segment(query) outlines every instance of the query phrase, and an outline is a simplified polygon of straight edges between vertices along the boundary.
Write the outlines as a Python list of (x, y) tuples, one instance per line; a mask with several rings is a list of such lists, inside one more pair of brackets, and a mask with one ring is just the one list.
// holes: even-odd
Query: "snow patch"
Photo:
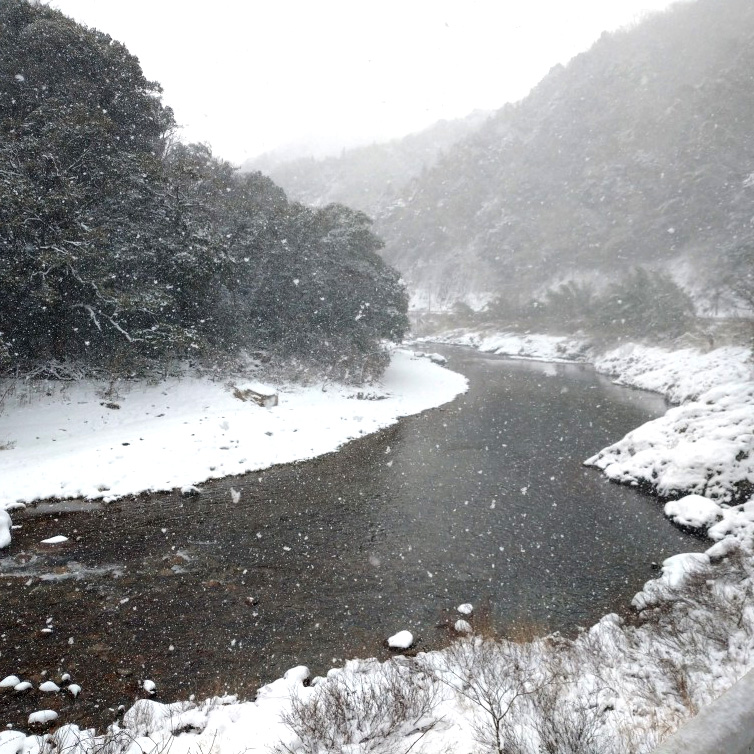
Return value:
[(0, 549), (7, 547), (11, 542), (11, 535), (12, 521), (9, 514), (5, 510), (0, 508)]
[(706, 531), (722, 516), (722, 508), (714, 502), (700, 495), (688, 495), (680, 499), (668, 502), (664, 508), (665, 515), (679, 526)]
[(69, 538), (63, 535), (56, 535), (49, 538), (42, 540), (41, 544), (60, 544), (66, 542)]

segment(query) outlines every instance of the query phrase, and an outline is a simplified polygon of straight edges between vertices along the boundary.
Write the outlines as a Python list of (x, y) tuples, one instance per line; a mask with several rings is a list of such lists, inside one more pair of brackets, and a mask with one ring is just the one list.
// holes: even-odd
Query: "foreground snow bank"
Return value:
[[(168, 380), (154, 384), (139, 381), (120, 383), (115, 387), (90, 381), (71, 383), (8, 383), (4, 388), (14, 387), (0, 418), (0, 440), (6, 449), (0, 452), (0, 509), (49, 497), (113, 498), (144, 492), (196, 486), (208, 479), (233, 475), (312, 457), (334, 450), (348, 441), (390, 425), (400, 418), (449, 402), (468, 387), (465, 378), (431, 362), (397, 350), (380, 383), (367, 389), (332, 384), (308, 387), (292, 385), (274, 387), (249, 383), (226, 384), (197, 377)], [(263, 393), (279, 392), (279, 406), (266, 409), (242, 398), (247, 387)], [(0, 540), (6, 530), (0, 519)]]

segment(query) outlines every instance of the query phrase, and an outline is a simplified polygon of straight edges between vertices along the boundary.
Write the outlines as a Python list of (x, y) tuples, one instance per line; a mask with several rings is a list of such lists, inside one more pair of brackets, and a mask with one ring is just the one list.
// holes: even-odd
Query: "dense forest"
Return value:
[(315, 210), (287, 200), (283, 190), (259, 173), (238, 174), (231, 165), (214, 157), (207, 146), (177, 142), (172, 111), (161, 103), (159, 84), (146, 80), (136, 58), (109, 36), (84, 27), (47, 6), (20, 0), (1, 0), (0, 5), (0, 287), (0, 369), (5, 373), (66, 375), (103, 372), (138, 373), (180, 358), (216, 363), (247, 355), (329, 371), (340, 376), (377, 374), (385, 364), (384, 339), (400, 339), (407, 329), (406, 294), (397, 274), (377, 254), (382, 245), (365, 214), (334, 203)]
[[(417, 171), (396, 191), (391, 202), (360, 205), (375, 218), (375, 229), (386, 241), (384, 257), (402, 271), (419, 308), (446, 308), (459, 301), (478, 307), (486, 303), (504, 319), (520, 318), (539, 325), (557, 297), (579, 313), (568, 325), (583, 323), (583, 311), (621, 300), (621, 291), (640, 288), (639, 279), (678, 285), (691, 296), (698, 313), (713, 315), (754, 310), (754, 32), (754, 5), (748, 0), (689, 0), (634, 26), (603, 36), (588, 51), (552, 71), (523, 101), (503, 107), (470, 135), (447, 147), (431, 166)], [(373, 188), (338, 196), (347, 203), (378, 194)], [(285, 188), (295, 193), (299, 184), (280, 167), (275, 170)], [(689, 302), (681, 298), (668, 316), (676, 323)], [(620, 324), (622, 313), (593, 315)], [(320, 196), (328, 196), (327, 174), (322, 174)], [(317, 192), (307, 184), (307, 196), (314, 201)]]

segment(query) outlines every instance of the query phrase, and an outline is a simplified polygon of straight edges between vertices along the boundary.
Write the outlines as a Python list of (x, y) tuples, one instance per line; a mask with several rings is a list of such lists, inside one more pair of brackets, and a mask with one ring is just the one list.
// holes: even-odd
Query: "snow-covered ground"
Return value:
[[(616, 349), (595, 364), (620, 382), (661, 391), (671, 399), (687, 401), (598, 455), (606, 471), (629, 456), (629, 465), (620, 466), (623, 481), (646, 483), (681, 497), (667, 504), (666, 514), (681, 525), (706, 531), (714, 543), (705, 553), (679, 554), (663, 562), (661, 574), (634, 597), (635, 614), (627, 619), (611, 614), (573, 640), (554, 635), (525, 643), (491, 642), (473, 634), (442, 650), (380, 664), (375, 660), (353, 660), (308, 684), (306, 668), (296, 668), (260, 690), (255, 701), (239, 701), (232, 697), (164, 704), (143, 698), (126, 713), (121, 724), (102, 736), (65, 725), (52, 735), (55, 746), (72, 754), (86, 754), (109, 745), (114, 754), (161, 751), (230, 754), (267, 751), (294, 752), (452, 752), (505, 751), (595, 751), (618, 754), (649, 751), (685, 718), (717, 696), (754, 665), (754, 499), (731, 506), (734, 496), (751, 495), (754, 406), (750, 357), (746, 349), (671, 352), (637, 346)], [(0, 754), (51, 751), (49, 738), (8, 731), (0, 733)], [(583, 347), (559, 347), (559, 341), (531, 339), (514, 354), (532, 358), (583, 356)], [(473, 606), (463, 604), (458, 616), (475, 630)], [(703, 495), (679, 496), (696, 489), (700, 471), (708, 482)], [(499, 353), (491, 337), (474, 342), (473, 337), (466, 342)], [(411, 362), (434, 366), (428, 359)]]
[(597, 371), (614, 376), (616, 383), (661, 393), (674, 403), (697, 399), (705, 392), (713, 388), (732, 383), (744, 383), (752, 381), (754, 365), (751, 360), (751, 350), (744, 347), (723, 347), (704, 352), (690, 348), (670, 351), (666, 349), (629, 343), (594, 357), (593, 362)]
[[(45, 383), (6, 382), (0, 394), (10, 388), (0, 420), (0, 510), (42, 499), (79, 497), (113, 499), (149, 490), (154, 491), (194, 487), (209, 479), (244, 473), (277, 464), (311, 458), (334, 450), (350, 440), (388, 426), (400, 418), (449, 402), (468, 387), (465, 378), (424, 359), (397, 350), (380, 383), (363, 389), (329, 383), (306, 387), (294, 385), (277, 386), (240, 382), (229, 384), (198, 377), (177, 378), (151, 384), (143, 381), (98, 384), (93, 382)], [(266, 409), (243, 397), (248, 388), (264, 394), (279, 393), (279, 405)], [(0, 542), (4, 541), (6, 528), (0, 516)]]
[(545, 361), (587, 361), (589, 347), (586, 341), (571, 337), (536, 334), (473, 332), (462, 330), (454, 330), (438, 335), (419, 338), (416, 342), (435, 343), (469, 346), (485, 353)]
[(727, 503), (745, 501), (754, 491), (754, 376), (750, 349), (729, 347), (716, 349), (705, 353), (690, 349), (672, 352), (662, 349), (628, 344), (595, 359), (595, 366), (599, 371), (615, 376), (617, 383), (663, 393), (669, 400), (682, 404), (669, 410), (664, 416), (643, 425), (585, 462), (597, 466), (613, 481), (649, 487), (663, 497), (678, 497), (686, 493), (694, 493)]

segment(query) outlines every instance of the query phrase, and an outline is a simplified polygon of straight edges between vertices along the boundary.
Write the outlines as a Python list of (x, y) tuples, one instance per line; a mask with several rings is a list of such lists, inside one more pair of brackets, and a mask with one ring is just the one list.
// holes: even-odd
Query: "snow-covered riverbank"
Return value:
[(439, 335), (420, 338), (416, 342), (469, 346), (485, 353), (545, 361), (588, 361), (589, 345), (586, 341), (571, 337), (540, 334), (524, 334), (505, 332), (500, 333), (480, 332), (471, 332), (463, 330), (454, 330)]
[[(113, 385), (88, 381), (44, 384), (5, 381), (2, 392), (8, 391), (0, 421), (0, 510), (40, 499), (78, 497), (111, 499), (146, 492), (198, 486), (204, 481), (314, 457), (337, 449), (348, 441), (395, 423), (399, 418), (447, 403), (468, 387), (464, 377), (403, 351), (397, 351), (379, 384), (364, 389), (330, 383), (304, 387), (297, 385), (273, 386), (238, 381), (230, 384), (199, 377), (178, 378), (155, 383), (123, 381)], [(249, 387), (260, 393), (279, 393), (279, 405), (266, 409), (243, 397)]]
[[(212, 750), (221, 754), (262, 751), (356, 751), (469, 752), (495, 750), (496, 739), (505, 740), (510, 752), (537, 752), (553, 741), (562, 749), (623, 753), (648, 751), (683, 719), (721, 693), (754, 664), (754, 501), (726, 507), (732, 496), (754, 480), (751, 468), (754, 410), (747, 350), (722, 348), (707, 354), (692, 351), (672, 352), (635, 346), (618, 349), (596, 362), (596, 367), (624, 383), (661, 391), (671, 399), (688, 401), (603, 451), (606, 471), (624, 456), (638, 460), (630, 468), (629, 483), (667, 484), (667, 477), (652, 476), (658, 468), (675, 479), (693, 480), (700, 470), (715, 481), (716, 502), (687, 497), (670, 504), (665, 512), (680, 523), (706, 529), (715, 543), (705, 554), (677, 554), (663, 563), (661, 577), (649, 582), (634, 600), (635, 612), (623, 618), (611, 614), (573, 640), (550, 636), (525, 643), (491, 642), (472, 636), (449, 648), (381, 665), (373, 660), (355, 660), (308, 685), (306, 669), (298, 668), (260, 690), (255, 701), (240, 702), (231, 696), (202, 702), (160, 703), (151, 699), (140, 700), (104, 738), (66, 725), (53, 735), (58, 749), (86, 754), (109, 742), (115, 753), (170, 750), (174, 754)], [(8, 731), (0, 733), (0, 754), (41, 751), (45, 738)], [(547, 359), (558, 343), (539, 349), (531, 339), (523, 356)], [(717, 452), (736, 462), (715, 475)], [(474, 628), (474, 615), (464, 606), (464, 619)], [(584, 358), (583, 349), (565, 349)], [(675, 493), (691, 491), (676, 484)]]
[(642, 426), (586, 461), (599, 468), (613, 481), (646, 487), (663, 497), (678, 497), (688, 492), (703, 495), (725, 503), (742, 502), (751, 495), (754, 482), (754, 371), (750, 349), (743, 347), (724, 347), (704, 352), (690, 348), (673, 351), (636, 344), (627, 344), (600, 354), (594, 353), (585, 342), (561, 336), (503, 333), (473, 333), (455, 331), (436, 337), (433, 342), (472, 346), (483, 352), (528, 359), (591, 361), (598, 372), (609, 375), (618, 384), (661, 393), (671, 402), (682, 404), (671, 409), (663, 416)]

